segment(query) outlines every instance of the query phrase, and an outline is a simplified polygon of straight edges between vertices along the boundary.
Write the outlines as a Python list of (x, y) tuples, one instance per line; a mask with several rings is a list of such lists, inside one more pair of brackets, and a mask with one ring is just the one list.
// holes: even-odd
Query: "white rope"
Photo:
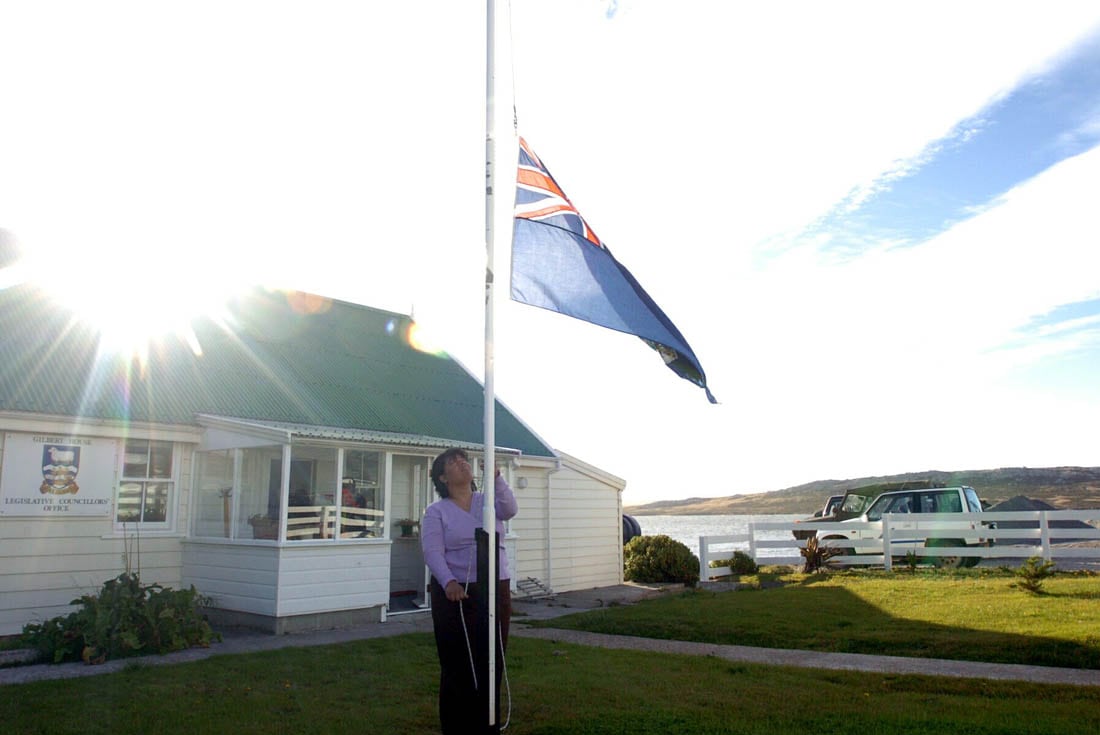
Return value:
[[(460, 617), (465, 638), (470, 662), (475, 691), (479, 689), (477, 679), (476, 668), (467, 626), (464, 617), (463, 604), (463, 600), (458, 601)], [(468, 591), (471, 567), (476, 548), (476, 545), (471, 551), (466, 574), (466, 579), (464, 587), (464, 595), (468, 596)]]
[(509, 726), (512, 709), (512, 700), (506, 662), (505, 652), (504, 652), (502, 631), (498, 620), (498, 641), (501, 653), (503, 680), (508, 701), (507, 713), (505, 721), (501, 727), (502, 733)]

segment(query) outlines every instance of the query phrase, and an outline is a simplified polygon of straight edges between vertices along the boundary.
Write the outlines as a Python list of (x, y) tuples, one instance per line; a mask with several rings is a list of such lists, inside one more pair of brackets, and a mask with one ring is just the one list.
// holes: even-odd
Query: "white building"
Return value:
[[(167, 337), (141, 357), (105, 352), (94, 329), (34, 288), (26, 284), (0, 291), (0, 514), (0, 635), (19, 633), (24, 625), (72, 611), (70, 602), (132, 567), (144, 581), (176, 588), (192, 585), (212, 599), (216, 617), (278, 632), (382, 620), (389, 614), (423, 609), (427, 576), (415, 528), (405, 537), (398, 520), (417, 520), (434, 497), (429, 477), (430, 460), (446, 447), (461, 446), (476, 457), (481, 448), (483, 391), (478, 381), (453, 359), (413, 348), (410, 317), (308, 295), (257, 290), (233, 303), (221, 318), (195, 320), (188, 335)], [(519, 500), (520, 514), (508, 524), (507, 545), (518, 592), (539, 587), (563, 591), (622, 583), (622, 480), (554, 449), (498, 402), (496, 410), (497, 459)]]

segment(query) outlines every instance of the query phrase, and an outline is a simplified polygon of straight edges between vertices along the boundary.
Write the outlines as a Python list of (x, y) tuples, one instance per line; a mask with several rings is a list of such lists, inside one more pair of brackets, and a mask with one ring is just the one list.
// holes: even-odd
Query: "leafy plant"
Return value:
[(752, 557), (741, 551), (735, 551), (734, 556), (728, 559), (711, 561), (709, 565), (712, 568), (729, 567), (733, 575), (748, 575), (755, 574), (759, 571), (759, 567)]
[(908, 550), (905, 555), (904, 560), (904, 564), (907, 572), (915, 573), (920, 557), (912, 550)]
[(626, 580), (640, 582), (679, 582), (693, 586), (699, 581), (699, 560), (686, 545), (665, 535), (647, 536), (642, 535), (634, 538), (624, 546), (624, 576)]
[(1041, 594), (1044, 580), (1053, 576), (1055, 563), (1051, 561), (1044, 561), (1040, 556), (1032, 556), (1025, 561), (1018, 570), (1014, 572), (1017, 578), (1016, 586), (1034, 594)]
[(209, 602), (192, 587), (187, 590), (173, 590), (158, 584), (143, 585), (137, 574), (128, 572), (105, 583), (98, 595), (85, 595), (71, 603), (82, 607), (68, 615), (55, 617), (40, 624), (32, 623), (23, 628), (22, 643), (37, 650), (42, 658), (56, 663), (72, 660), (82, 660), (90, 664), (102, 663), (107, 660), (148, 653), (161, 654), (194, 646), (206, 646), (217, 637), (200, 611)]
[(827, 560), (834, 556), (841, 555), (844, 551), (839, 548), (834, 548), (826, 546), (822, 546), (816, 535), (807, 539), (805, 547), (800, 549), (800, 554), (805, 560), (803, 568), (803, 573), (813, 573), (819, 571), (824, 565)]

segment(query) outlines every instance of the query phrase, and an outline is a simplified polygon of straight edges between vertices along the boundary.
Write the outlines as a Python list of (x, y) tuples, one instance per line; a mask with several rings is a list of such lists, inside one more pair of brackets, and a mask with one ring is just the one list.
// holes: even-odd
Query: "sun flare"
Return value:
[[(434, 355), (441, 355), (445, 354), (438, 339), (433, 335), (430, 329), (427, 329), (417, 322), (412, 322), (409, 326), (406, 338), (408, 343), (412, 348), (422, 352)], [(386, 329), (393, 329), (392, 323)]]
[(185, 342), (195, 354), (201, 354), (201, 348), (192, 329), (191, 322), (202, 315), (215, 316), (222, 312), (227, 299), (242, 288), (239, 284), (219, 283), (182, 269), (174, 270), (147, 263), (147, 267), (122, 265), (122, 258), (73, 258), (65, 270), (71, 275), (63, 279), (58, 278), (57, 269), (41, 259), (32, 256), (25, 265), (28, 278), (100, 333), (100, 351), (144, 359), (151, 345), (161, 340), (175, 338)]

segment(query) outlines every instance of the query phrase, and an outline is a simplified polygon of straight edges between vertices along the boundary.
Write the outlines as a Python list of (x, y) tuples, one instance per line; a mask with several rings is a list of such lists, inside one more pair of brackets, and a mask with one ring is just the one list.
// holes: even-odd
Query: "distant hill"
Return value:
[(771, 492), (714, 498), (694, 498), (654, 502), (641, 505), (624, 507), (624, 513), (635, 515), (784, 514), (804, 513), (808, 515), (819, 509), (830, 494), (841, 494), (851, 488), (874, 484), (930, 480), (942, 483), (946, 486), (967, 485), (973, 487), (981, 498), (992, 505), (1020, 495), (1045, 501), (1056, 508), (1064, 509), (1100, 507), (1100, 467), (1056, 467), (1052, 468), (1007, 468), (950, 472), (930, 471), (843, 480), (821, 480)]

